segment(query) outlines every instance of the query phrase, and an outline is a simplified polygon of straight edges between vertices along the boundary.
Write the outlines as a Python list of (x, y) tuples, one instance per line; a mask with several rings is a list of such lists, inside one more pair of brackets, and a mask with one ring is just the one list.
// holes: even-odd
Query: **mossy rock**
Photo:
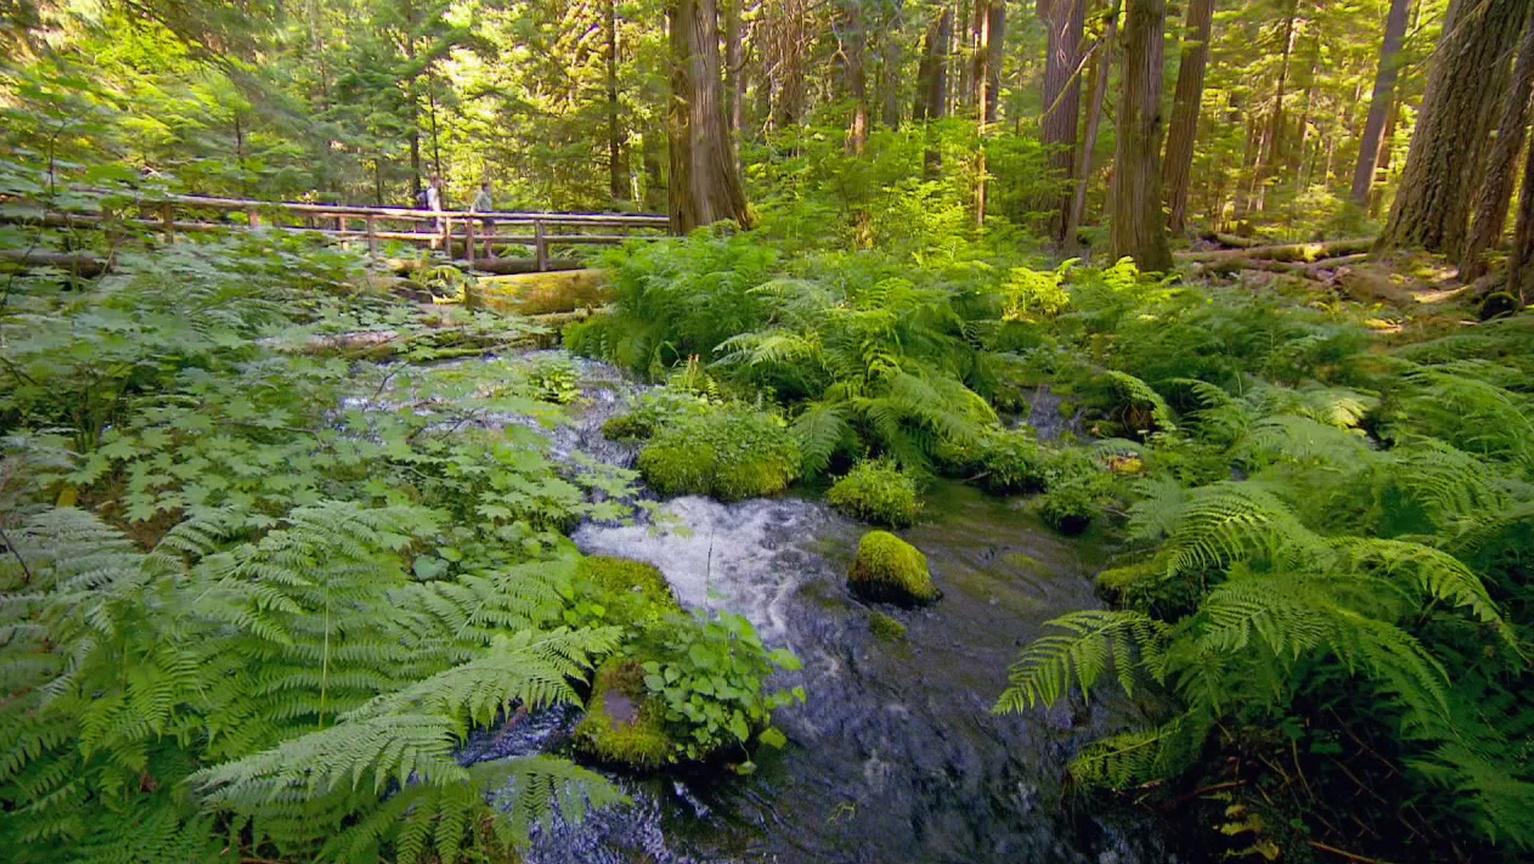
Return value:
[(906, 638), (907, 630), (905, 625), (891, 616), (882, 612), (875, 610), (871, 614), (869, 620), (869, 627), (874, 636), (885, 642), (897, 642)]
[(799, 475), (800, 455), (796, 442), (781, 421), (773, 415), (743, 407), (722, 406), (707, 413), (676, 418), (656, 433), (639, 455), (638, 466), (649, 485), (664, 496), (695, 494), (707, 495), (726, 501), (774, 495), (783, 491)]
[(644, 671), (639, 661), (631, 659), (614, 659), (607, 662), (598, 670), (586, 713), (573, 732), (577, 751), (602, 762), (642, 769), (653, 769), (672, 761), (675, 745), (664, 724), (664, 706), (647, 692), (644, 682)]
[(669, 614), (681, 609), (673, 591), (660, 570), (651, 564), (624, 558), (604, 556), (586, 556), (579, 561), (576, 571), (576, 590), (599, 603), (605, 608), (602, 620), (643, 629), (657, 624)]
[(920, 514), (921, 506), (915, 479), (900, 470), (891, 462), (883, 460), (861, 462), (831, 487), (827, 494), (827, 501), (835, 509), (851, 517), (862, 521), (894, 527), (904, 527), (913, 524)]
[(614, 441), (637, 441), (647, 439), (655, 433), (654, 418), (642, 412), (631, 412), (612, 417), (605, 421), (601, 428), (604, 438)]
[(904, 540), (886, 531), (870, 531), (862, 537), (849, 577), (849, 583), (855, 592), (870, 599), (907, 604), (932, 602), (940, 597), (941, 593), (933, 583), (925, 555)]

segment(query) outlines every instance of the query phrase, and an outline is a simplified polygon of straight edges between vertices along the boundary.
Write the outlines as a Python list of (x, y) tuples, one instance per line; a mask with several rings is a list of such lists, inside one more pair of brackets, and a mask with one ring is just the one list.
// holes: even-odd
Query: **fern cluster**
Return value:
[(178, 246), (153, 259), (126, 259), (118, 273), (87, 292), (25, 295), (0, 318), (0, 393), (0, 810), (0, 843), (17, 861), (380, 860), (477, 860), (525, 842), (532, 827), (557, 813), (567, 821), (622, 797), (603, 778), (551, 754), (465, 766), (457, 755), (468, 734), (516, 712), (579, 699), (592, 668), (625, 638), (617, 626), (568, 627), (574, 562), (560, 530), (585, 514), (621, 517), (633, 474), (551, 459), (543, 431), (560, 423), (569, 381), (535, 366), (499, 361), (436, 367), (370, 366), (310, 350), (331, 336), (394, 324), (432, 356), (440, 343), (415, 306), (370, 296), (349, 282), (357, 259), (270, 240)]
[[(1148, 470), (1129, 511), (1127, 563), (1099, 580), (1125, 607), (1072, 613), (1053, 622), (1061, 630), (1024, 648), (996, 709), (1009, 712), (1065, 700), (1110, 682), (1153, 705), (1151, 724), (1094, 742), (1075, 758), (1070, 771), (1082, 781), (1120, 789), (1211, 772), (1209, 752), (1262, 754), (1276, 732), (1310, 750), (1279, 759), (1306, 763), (1314, 788), (1294, 793), (1277, 778), (1264, 782), (1302, 811), (1330, 806), (1317, 776), (1336, 786), (1352, 786), (1344, 760), (1364, 756), (1409, 781), (1390, 801), (1418, 798), (1413, 816), (1429, 831), (1475, 832), (1487, 855), (1534, 848), (1533, 703), (1530, 699), (1533, 592), (1525, 562), (1534, 549), (1534, 495), (1527, 357), (1534, 344), (1526, 321), (1370, 353), (1362, 329), (1344, 316), (1287, 308), (1282, 298), (1207, 305), (1218, 292), (1084, 274), (1050, 318), (1070, 342), (1032, 354), (1072, 380), (1100, 415), (1146, 437), (1140, 453)], [(1403, 818), (1387, 802), (1377, 818)]]

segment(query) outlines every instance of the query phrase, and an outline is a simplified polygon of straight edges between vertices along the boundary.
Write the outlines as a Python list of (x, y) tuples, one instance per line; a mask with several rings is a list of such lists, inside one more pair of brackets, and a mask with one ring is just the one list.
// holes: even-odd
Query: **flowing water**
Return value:
[[(736, 612), (750, 619), (770, 647), (790, 647), (805, 664), (801, 672), (780, 674), (774, 684), (806, 686), (808, 703), (780, 710), (775, 721), (791, 742), (783, 751), (758, 753), (759, 770), (744, 777), (722, 771), (655, 777), (615, 776), (634, 802), (540, 834), (529, 860), (546, 864), (606, 862), (1089, 862), (1103, 864), (1169, 860), (1145, 825), (1124, 814), (1092, 814), (1061, 802), (1063, 764), (1083, 743), (1122, 722), (1112, 702), (1094, 701), (1089, 709), (1059, 709), (998, 717), (990, 711), (1019, 647), (1042, 633), (1045, 620), (1067, 611), (1099, 605), (1089, 582), (1097, 558), (1091, 540), (1066, 540), (1052, 533), (1013, 500), (996, 499), (959, 484), (940, 484), (927, 496), (927, 519), (902, 535), (926, 554), (943, 598), (924, 610), (876, 607), (907, 627), (903, 639), (877, 636), (870, 625), (876, 609), (849, 594), (844, 578), (863, 527), (814, 502), (790, 496), (725, 504), (693, 496), (666, 501), (656, 524), (583, 524), (572, 536), (582, 551), (645, 560), (660, 568), (685, 606)], [(632, 464), (632, 449), (601, 440), (600, 423), (625, 407), (638, 389), (610, 367), (578, 359), (585, 397), (573, 424), (553, 431), (550, 446), (557, 457), (581, 450), (614, 464)], [(567, 738), (577, 712), (566, 708), (511, 719), (502, 729), (474, 738), (463, 754), (466, 762), (558, 748)]]

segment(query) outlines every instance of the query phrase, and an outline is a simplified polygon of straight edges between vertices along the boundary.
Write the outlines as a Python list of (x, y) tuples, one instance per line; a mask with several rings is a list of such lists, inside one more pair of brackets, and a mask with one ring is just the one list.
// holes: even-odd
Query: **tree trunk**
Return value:
[(1143, 271), (1167, 271), (1172, 263), (1161, 206), (1159, 158), (1162, 126), (1161, 108), (1166, 0), (1127, 0), (1123, 57), (1122, 94), (1117, 120), (1118, 136), (1114, 174), (1110, 192), (1110, 242), (1114, 258), (1130, 256)]
[(1519, 29), (1528, 0), (1454, 0), (1435, 53), (1411, 145), (1385, 231), (1380, 238), (1381, 248), (1416, 247), (1452, 255), (1463, 248), (1482, 142), (1483, 119), (1492, 113), (1502, 69)]
[(723, 101), (717, 6), (715, 0), (672, 0), (668, 13), (671, 60), (671, 93), (667, 121), (670, 156), (669, 198), (672, 229), (680, 234), (722, 220), (730, 220), (749, 228), (751, 219), (730, 141)]
[(1272, 108), (1257, 153), (1257, 159), (1254, 169), (1252, 190), (1247, 211), (1261, 211), (1265, 208), (1267, 187), (1274, 165), (1283, 155), (1283, 137), (1284, 128), (1283, 111), (1291, 60), (1298, 35), (1297, 24), (1299, 0), (1291, 0), (1286, 18), (1281, 59)]
[(743, 138), (745, 126), (744, 119), (745, 84), (744, 65), (744, 44), (741, 17), (741, 6), (744, 0), (725, 0), (725, 21), (724, 30), (727, 95), (727, 110), (733, 144), (738, 152), (739, 143)]
[(948, 56), (952, 39), (953, 11), (951, 6), (945, 5), (929, 24), (923, 38), (921, 55), (918, 66), (916, 98), (913, 107), (913, 119), (920, 121), (936, 120), (946, 116), (948, 81)]
[(1460, 277), (1463, 281), (1473, 281), (1486, 273), (1485, 253), (1497, 245), (1502, 236), (1515, 179), (1517, 158), (1524, 142), (1531, 91), (1534, 87), (1534, 3), (1530, 3), (1526, 13), (1512, 78), (1505, 94), (1496, 134), (1484, 165), (1484, 174), (1473, 201), (1471, 229), (1461, 256)]
[(1092, 171), (1093, 158), (1099, 130), (1116, 41), (1117, 29), (1117, 11), (1116, 6), (1108, 14), (1103, 35), (1094, 55), (1089, 91), (1089, 102), (1084, 130), (1073, 165), (1074, 179), (1073, 194), (1062, 234), (1062, 248), (1076, 248), (1077, 233), (1085, 215), (1087, 193)]
[(1383, 133), (1394, 104), (1394, 89), (1399, 69), (1399, 58), (1412, 0), (1392, 0), (1386, 23), (1377, 72), (1371, 97), (1370, 106), (1360, 144), (1359, 158), (1353, 177), (1351, 195), (1353, 202), (1360, 207), (1367, 206), (1376, 168)]
[(1534, 299), (1534, 145), (1527, 149), (1516, 223), (1510, 257), (1507, 290), (1522, 306)]
[(995, 18), (990, 7), (993, 2), (999, 4), (1002, 0), (974, 0), (974, 51), (971, 79), (974, 88), (973, 103), (977, 119), (977, 141), (975, 161), (975, 183), (974, 212), (976, 225), (983, 227), (987, 205), (988, 183), (986, 146), (987, 126), (994, 118), (995, 103), (991, 91), (995, 71), (992, 67), (991, 27)]
[(1174, 234), (1181, 234), (1185, 229), (1187, 203), (1192, 163), (1211, 34), (1214, 0), (1189, 0), (1172, 112), (1163, 164), (1162, 184), (1168, 210), (1168, 228)]
[(622, 134), (619, 118), (618, 62), (616, 0), (605, 0), (605, 75), (607, 119), (607, 147), (610, 195), (614, 201), (622, 201), (630, 198), (628, 168), (622, 149)]
[[(1073, 160), (1080, 114), (1080, 68), (1086, 0), (1038, 0), (1036, 12), (1046, 25), (1047, 35), (1041, 125), (1041, 141), (1047, 152), (1051, 173), (1060, 178), (1073, 177)], [(1052, 215), (1051, 232), (1061, 246), (1068, 242), (1070, 197), (1057, 197), (1047, 203)]]

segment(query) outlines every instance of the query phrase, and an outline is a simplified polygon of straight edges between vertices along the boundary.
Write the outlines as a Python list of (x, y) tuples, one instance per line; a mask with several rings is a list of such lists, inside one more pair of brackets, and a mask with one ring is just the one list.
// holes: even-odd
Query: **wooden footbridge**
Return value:
[[(438, 250), (452, 259), (484, 271), (506, 273), (557, 269), (574, 265), (558, 258), (556, 251), (579, 246), (622, 243), (628, 240), (668, 236), (670, 228), (666, 215), (645, 213), (489, 212), (447, 211), (306, 202), (280, 202), (175, 194), (144, 194), (91, 188), (54, 196), (47, 201), (0, 196), (0, 221), (59, 227), (95, 228), (109, 233), (135, 229), (160, 235), (170, 243), (180, 234), (213, 233), (237, 230), (267, 230), (325, 237), (346, 245), (365, 248), (371, 256), (381, 257), (392, 243)], [(59, 254), (31, 253), (23, 263), (51, 264), (69, 269), (68, 262), (47, 260)]]

